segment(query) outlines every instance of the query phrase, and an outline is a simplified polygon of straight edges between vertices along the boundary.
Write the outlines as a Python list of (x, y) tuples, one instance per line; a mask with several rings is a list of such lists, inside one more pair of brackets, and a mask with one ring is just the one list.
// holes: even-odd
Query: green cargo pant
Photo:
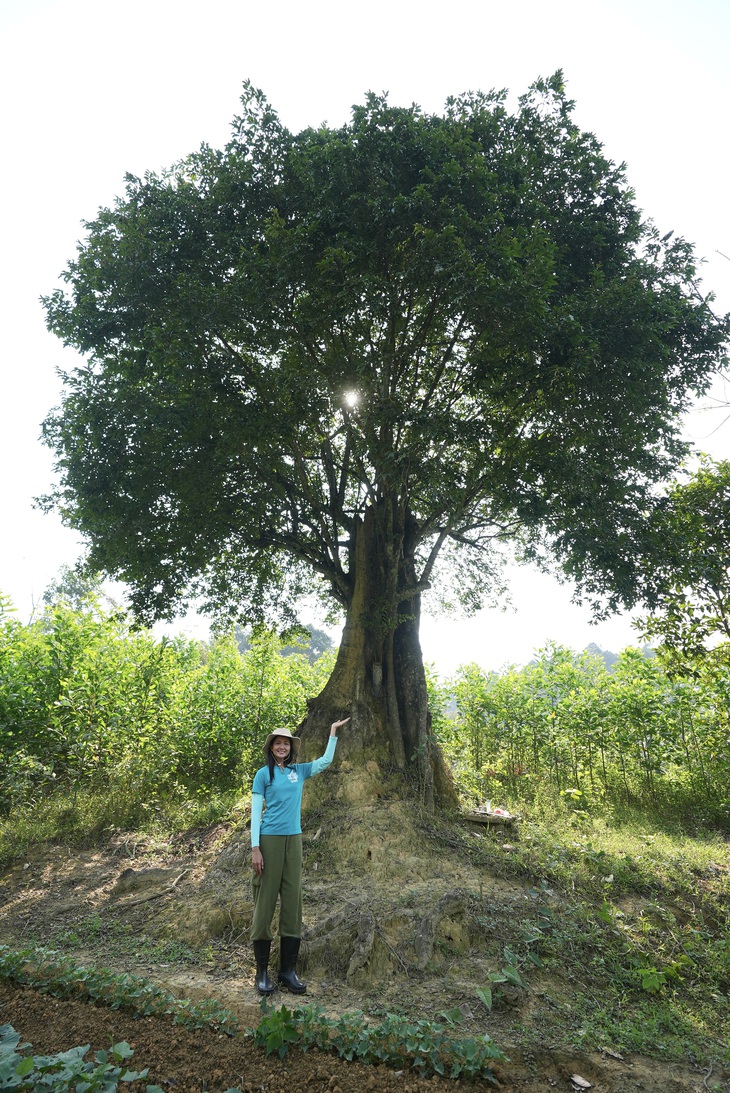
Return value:
[(279, 924), (279, 935), (285, 937), (301, 937), (302, 929), (302, 835), (261, 835), (260, 846), (264, 862), (263, 874), (260, 878), (254, 874), (252, 881), (254, 908), (251, 940), (273, 940), (271, 925), (278, 897), (280, 897)]

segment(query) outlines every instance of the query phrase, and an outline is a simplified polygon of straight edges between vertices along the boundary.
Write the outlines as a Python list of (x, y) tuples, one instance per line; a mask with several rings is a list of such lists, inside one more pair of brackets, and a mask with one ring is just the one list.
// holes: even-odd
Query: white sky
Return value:
[[(327, 0), (281, 0), (277, 5), (241, 0), (0, 0), (0, 95), (4, 162), (0, 177), (0, 208), (3, 217), (0, 298), (0, 450), (3, 529), (0, 539), (0, 590), (10, 596), (24, 620), (62, 564), (75, 561), (81, 546), (56, 518), (33, 511), (31, 498), (49, 489), (52, 456), (38, 441), (40, 423), (60, 395), (56, 367), (73, 367), (75, 356), (46, 331), (38, 297), (53, 290), (82, 233), (81, 223), (122, 191), (124, 173), (164, 167), (205, 143), (223, 144), (246, 77), (260, 86), (289, 128), (344, 121), (367, 90), (388, 91), (393, 104), (419, 103), (428, 111), (440, 110), (448, 94), (504, 86), (519, 94), (537, 77), (563, 67), (579, 124), (597, 134), (612, 159), (625, 162), (640, 205), (659, 227), (691, 238), (705, 258), (704, 285), (716, 291), (718, 310), (730, 310), (730, 259), (730, 219), (728, 215), (730, 84), (730, 4), (725, 0), (546, 0), (456, 0), (438, 7), (411, 0), (379, 0), (358, 6)], [(512, 582), (515, 613), (485, 612), (473, 620), (423, 620), (423, 652), (445, 674), (469, 659), (490, 667), (525, 662), (549, 637), (579, 650), (590, 641), (617, 650), (635, 639), (625, 619), (590, 628), (587, 613), (571, 606), (569, 591), (534, 573), (519, 571)], [(715, 457), (730, 457), (730, 427), (721, 411), (703, 411), (688, 423), (688, 435)]]

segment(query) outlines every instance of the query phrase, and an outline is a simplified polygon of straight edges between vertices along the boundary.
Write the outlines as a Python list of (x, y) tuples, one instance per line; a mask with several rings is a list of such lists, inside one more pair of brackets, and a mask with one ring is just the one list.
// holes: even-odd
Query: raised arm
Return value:
[(310, 776), (314, 776), (328, 767), (332, 762), (334, 757), (337, 740), (337, 733), (338, 729), (349, 722), (350, 718), (348, 718), (338, 721), (332, 723), (327, 747), (323, 756), (311, 763)]

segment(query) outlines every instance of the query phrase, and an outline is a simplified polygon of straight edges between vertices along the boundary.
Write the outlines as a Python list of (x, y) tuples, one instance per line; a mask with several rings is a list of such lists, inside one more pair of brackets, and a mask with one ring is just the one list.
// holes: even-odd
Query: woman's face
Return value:
[(291, 749), (291, 743), (288, 738), (276, 736), (273, 740), (271, 746), (271, 750), (276, 762), (284, 762), (289, 756)]

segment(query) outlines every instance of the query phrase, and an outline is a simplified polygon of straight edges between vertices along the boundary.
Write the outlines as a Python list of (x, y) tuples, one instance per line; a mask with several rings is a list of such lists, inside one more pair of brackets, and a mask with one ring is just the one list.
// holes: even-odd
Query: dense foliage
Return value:
[(728, 327), (696, 298), (693, 250), (683, 239), (663, 245), (654, 226), (643, 222), (621, 168), (606, 159), (595, 137), (576, 128), (560, 74), (535, 84), (510, 114), (503, 91), (452, 98), (442, 116), (398, 108), (371, 94), (343, 127), (287, 131), (261, 93), (246, 85), (230, 142), (220, 151), (204, 147), (160, 176), (128, 177), (125, 196), (99, 213), (64, 276), (69, 288), (46, 299), (49, 327), (89, 360), (67, 378), (63, 407), (46, 424), (63, 479), (56, 499), (68, 521), (88, 535), (96, 567), (125, 576), (139, 610), (164, 613), (192, 581), (201, 580), (216, 601), (242, 611), (281, 606), (282, 571), (299, 563), (323, 577), (332, 595), (345, 609), (352, 602), (354, 528), (368, 511), (379, 513), (382, 562), (406, 550), (393, 594), (406, 601), (425, 586), (445, 544), (486, 548), (494, 538), (540, 526), (575, 573), (590, 582), (605, 570), (650, 497), (649, 485), (669, 471), (681, 449), (677, 417), (719, 364)]
[[(471, 799), (531, 799), (538, 790), (564, 795), (576, 809), (621, 802), (640, 805), (655, 813), (672, 804), (681, 814), (730, 824), (730, 682), (727, 647), (691, 666), (679, 677), (675, 662), (632, 648), (625, 649), (609, 670), (602, 656), (586, 652), (579, 655), (551, 643), (528, 666), (491, 674), (474, 664), (461, 667), (455, 679), (444, 685), (434, 680), (431, 689), (438, 735), (452, 764), (458, 784)], [(454, 693), (459, 710), (454, 720), (444, 716), (448, 694)]]
[(56, 787), (74, 796), (79, 789), (91, 790), (115, 786), (150, 803), (167, 793), (184, 795), (230, 788), (247, 782), (260, 764), (261, 743), (277, 725), (294, 725), (305, 715), (307, 699), (319, 690), (331, 667), (331, 655), (311, 663), (304, 651), (280, 657), (281, 642), (268, 632), (255, 635), (243, 656), (231, 636), (208, 645), (184, 639), (155, 639), (149, 631), (131, 629), (124, 616), (95, 609), (74, 609), (63, 601), (47, 607), (40, 619), (24, 627), (8, 612), (0, 618), (0, 809), (45, 796)]
[(642, 564), (641, 582), (652, 613), (645, 623), (645, 630), (651, 638), (660, 640), (666, 652), (676, 660), (680, 672), (683, 663), (710, 655), (713, 643), (730, 641), (730, 462), (704, 458), (696, 471), (685, 479), (673, 482), (653, 512), (649, 525), (651, 548)]

